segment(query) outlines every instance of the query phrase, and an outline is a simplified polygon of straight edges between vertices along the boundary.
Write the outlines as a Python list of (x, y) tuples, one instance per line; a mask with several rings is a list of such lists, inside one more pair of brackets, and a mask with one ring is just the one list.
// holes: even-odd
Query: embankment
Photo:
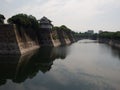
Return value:
[(43, 30), (42, 34), (41, 31), (38, 33), (36, 32), (37, 30), (36, 31), (31, 28), (27, 27), (27, 28), (14, 25), (15, 24), (3, 24), (1, 25), (0, 26), (0, 54), (24, 54), (36, 49), (40, 48), (40, 46), (51, 46), (55, 47), (63, 45), (67, 45), (72, 43), (76, 41), (75, 40), (71, 33), (66, 33), (66, 32), (62, 30), (58, 30), (49, 32), (47, 32)]
[(20, 54), (20, 51), (16, 37), (16, 35), (14, 31), (15, 27), (14, 25), (0, 25), (0, 54)]
[(111, 46), (116, 47), (120, 49), (120, 41), (118, 40), (105, 39), (99, 39), (99, 41), (98, 39), (99, 43), (105, 43)]
[[(4, 25), (0, 25), (0, 54), (24, 54), (31, 51), (32, 50), (34, 50), (40, 47), (40, 45), (39, 45), (37, 40), (35, 36), (34, 40), (32, 37), (31, 39), (32, 35), (31, 37), (30, 34), (26, 34), (28, 33), (24, 31), (28, 31), (23, 28), (19, 28), (19, 31), (17, 27), (16, 29), (16, 25), (10, 24), (2, 24)], [(35, 34), (33, 33), (32, 33), (33, 36)]]

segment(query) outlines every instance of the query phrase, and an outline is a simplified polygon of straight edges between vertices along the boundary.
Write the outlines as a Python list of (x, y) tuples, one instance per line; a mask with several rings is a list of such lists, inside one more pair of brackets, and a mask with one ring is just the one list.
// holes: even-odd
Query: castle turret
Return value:
[(45, 46), (53, 46), (52, 37), (51, 33), (53, 25), (50, 23), (53, 22), (46, 17), (44, 17), (39, 20), (38, 21), (40, 26), (40, 30), (38, 32), (38, 36), (40, 45)]
[(51, 23), (52, 21), (45, 17), (44, 17), (39, 20), (38, 21), (40, 25), (40, 28), (44, 29), (48, 29), (46, 30), (51, 29), (52, 29), (52, 25), (53, 26)]

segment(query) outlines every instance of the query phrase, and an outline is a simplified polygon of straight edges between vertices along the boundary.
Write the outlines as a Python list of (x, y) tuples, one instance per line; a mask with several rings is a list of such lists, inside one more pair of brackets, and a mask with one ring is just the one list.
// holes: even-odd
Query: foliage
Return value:
[(71, 30), (67, 27), (65, 25), (61, 25), (60, 27), (57, 26), (53, 27), (53, 30), (63, 30), (65, 32), (69, 32), (73, 30)]
[(96, 33), (90, 34), (92, 33), (85, 32), (83, 33), (79, 32), (79, 35), (78, 35), (80, 39), (92, 39), (96, 40), (98, 38), (98, 34)]
[(8, 23), (12, 24), (16, 24), (17, 26), (21, 26), (25, 28), (31, 27), (29, 28), (37, 29), (39, 27), (38, 22), (35, 17), (31, 15), (22, 14), (18, 14), (16, 15), (15, 15), (8, 19)]
[(120, 40), (120, 31), (116, 32), (103, 32), (99, 34), (99, 38), (111, 39), (115, 39)]
[(63, 32), (64, 34), (63, 33), (64, 37), (64, 38), (68, 38), (71, 39), (69, 38), (79, 39), (79, 34), (78, 33), (73, 31), (66, 26), (64, 25), (59, 26), (61, 27), (55, 26), (53, 28), (53, 32), (55, 30), (59, 30)]
[(60, 30), (62, 30), (67, 33), (71, 32), (72, 30), (67, 27), (68, 26), (62, 25), (60, 26)]
[(115, 39), (119, 39), (120, 41), (120, 31), (116, 32), (113, 34), (113, 38)]
[(0, 23), (4, 24), (4, 21), (3, 20), (5, 19), (4, 15), (0, 14)]
[(56, 34), (52, 35), (52, 36), (54, 40), (59, 39), (57, 34)]
[(58, 30), (59, 30), (59, 27), (58, 26), (54, 26), (52, 29), (53, 31)]

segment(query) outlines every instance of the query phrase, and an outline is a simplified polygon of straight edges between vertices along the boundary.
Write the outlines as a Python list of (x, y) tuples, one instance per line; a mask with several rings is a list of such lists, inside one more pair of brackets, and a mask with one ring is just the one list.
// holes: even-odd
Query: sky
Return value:
[(3, 14), (6, 18), (7, 19), (17, 14), (22, 13), (35, 16), (38, 20), (44, 16), (48, 17), (52, 22), (54, 26), (57, 26), (66, 25), (66, 26), (74, 31), (79, 32), (84, 32), (88, 30), (93, 30), (96, 32), (100, 31), (98, 30), (109, 31), (120, 31), (120, 0), (0, 0), (0, 14)]

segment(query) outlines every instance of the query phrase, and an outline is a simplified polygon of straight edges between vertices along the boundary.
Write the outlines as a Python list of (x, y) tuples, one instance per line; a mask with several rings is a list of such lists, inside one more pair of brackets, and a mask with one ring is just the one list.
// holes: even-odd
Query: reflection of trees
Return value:
[(116, 56), (119, 57), (120, 60), (120, 49), (116, 47), (111, 47), (112, 53), (112, 55), (116, 57)]
[(67, 53), (67, 48), (65, 47), (59, 47), (55, 48), (47, 47), (42, 47), (37, 53), (33, 54), (34, 53), (22, 56), (4, 56), (6, 57), (2, 56), (0, 58), (0, 85), (2, 85), (6, 83), (7, 81), (7, 79), (11, 79), (14, 83), (15, 82), (19, 83), (24, 81), (28, 78), (32, 78), (40, 71), (44, 73), (50, 70), (54, 60), (60, 58), (60, 59), (64, 59), (66, 57)]

